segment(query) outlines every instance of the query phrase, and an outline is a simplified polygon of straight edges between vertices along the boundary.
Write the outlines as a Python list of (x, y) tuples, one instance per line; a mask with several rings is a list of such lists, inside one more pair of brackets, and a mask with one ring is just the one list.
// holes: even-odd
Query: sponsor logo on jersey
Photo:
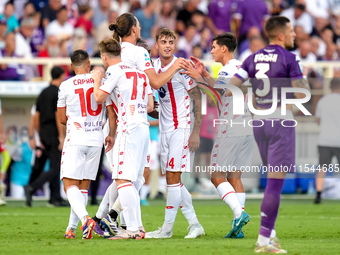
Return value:
[(131, 105), (129, 106), (131, 115), (134, 115), (135, 109), (135, 105)]
[(83, 127), (79, 124), (81, 123), (74, 122), (74, 124), (77, 130), (79, 130)]
[(159, 95), (162, 99), (163, 98), (166, 96), (166, 90), (162, 87), (158, 89)]

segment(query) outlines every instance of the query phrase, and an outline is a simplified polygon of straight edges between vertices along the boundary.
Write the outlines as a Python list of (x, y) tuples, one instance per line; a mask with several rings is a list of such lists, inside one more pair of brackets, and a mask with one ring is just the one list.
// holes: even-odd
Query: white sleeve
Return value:
[(99, 89), (103, 91), (108, 94), (112, 94), (111, 93), (113, 90), (118, 84), (120, 77), (121, 79), (122, 72), (117, 68), (115, 69), (109, 69), (106, 71), (106, 75), (104, 79), (103, 78), (102, 83)]
[(61, 84), (59, 88), (58, 97), (57, 107), (60, 108), (65, 108), (66, 106), (66, 92), (64, 86), (65, 88), (65, 84), (64, 82), (62, 83)]
[(317, 118), (321, 118), (322, 112), (322, 104), (323, 100), (321, 99), (320, 99), (317, 104), (315, 113), (315, 117)]
[(136, 62), (136, 68), (141, 71), (145, 72), (146, 70), (153, 69), (153, 66), (152, 66), (149, 54), (144, 48), (140, 47), (137, 46), (138, 49), (136, 53), (137, 53), (136, 56), (135, 60)]
[(186, 90), (189, 91), (197, 86), (197, 85), (196, 81), (189, 76), (190, 75), (184, 74), (179, 76), (181, 77), (181, 81)]
[(148, 93), (148, 95), (153, 94), (153, 89), (151, 88), (149, 79), (147, 75), (146, 74), (147, 82), (146, 80), (147, 84), (147, 88), (146, 86)]
[(110, 94), (107, 98), (105, 103), (106, 107), (107, 107), (113, 104), (112, 101), (111, 96)]

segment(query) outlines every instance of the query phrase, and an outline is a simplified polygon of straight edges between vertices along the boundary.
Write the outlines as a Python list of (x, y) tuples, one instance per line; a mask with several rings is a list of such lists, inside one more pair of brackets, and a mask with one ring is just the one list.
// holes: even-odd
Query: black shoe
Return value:
[(27, 185), (25, 186), (24, 187), (25, 194), (26, 200), (26, 206), (31, 207), (32, 207), (32, 200), (33, 188), (31, 186)]
[(158, 193), (155, 197), (155, 199), (164, 199), (164, 194), (162, 192), (158, 191)]
[(64, 200), (55, 200), (53, 201), (49, 201), (48, 203), (48, 207), (65, 207), (70, 205)]
[(98, 205), (98, 200), (96, 199), (92, 199), (91, 201), (91, 205)]
[(316, 197), (314, 201), (314, 204), (320, 204), (321, 202), (321, 197)]

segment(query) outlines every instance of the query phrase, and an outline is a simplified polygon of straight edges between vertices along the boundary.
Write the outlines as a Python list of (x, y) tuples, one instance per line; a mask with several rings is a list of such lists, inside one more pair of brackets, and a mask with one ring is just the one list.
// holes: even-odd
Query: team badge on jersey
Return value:
[(74, 124), (77, 130), (80, 130), (82, 127), (80, 123), (76, 122), (74, 122)]

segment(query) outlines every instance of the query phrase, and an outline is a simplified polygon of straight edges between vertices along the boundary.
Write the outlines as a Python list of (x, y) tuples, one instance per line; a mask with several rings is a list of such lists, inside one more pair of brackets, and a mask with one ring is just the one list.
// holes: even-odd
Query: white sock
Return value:
[(159, 176), (158, 183), (158, 191), (164, 194), (165, 194), (165, 192), (167, 188), (166, 176)]
[(183, 214), (188, 221), (189, 223), (189, 225), (199, 224), (192, 202), (192, 200), (191, 195), (183, 184), (181, 184), (181, 198), (182, 200), (180, 204), (180, 207)]
[(127, 230), (132, 231), (136, 231), (138, 230), (137, 217), (137, 211), (136, 213), (138, 200), (132, 184), (133, 183), (125, 183), (118, 186), (118, 191), (122, 208), (122, 212), (123, 212), (127, 227)]
[(85, 201), (84, 202), (85, 207), (87, 207), (88, 199), (88, 191), (83, 189), (79, 191), (81, 192), (83, 197)]
[(217, 190), (220, 196), (225, 203), (227, 203), (233, 212), (234, 216), (234, 220), (235, 219), (241, 216), (242, 210), (241, 206), (239, 202), (235, 193), (235, 191), (231, 184), (228, 182), (222, 182), (217, 188)]
[(182, 199), (181, 198), (181, 187), (180, 189), (181, 183), (176, 183), (178, 184), (167, 185), (167, 196), (165, 214), (165, 219), (162, 228), (165, 232), (169, 232), (172, 231), (173, 225), (177, 214), (178, 208)]
[(276, 236), (276, 230), (274, 229), (272, 229), (271, 233), (270, 238), (275, 238)]
[(110, 188), (111, 190), (112, 183), (107, 189), (100, 204), (98, 209), (96, 213), (96, 217), (99, 219), (101, 219), (105, 217), (108, 214), (109, 210), (109, 193), (111, 192)]
[(149, 184), (145, 184), (141, 187), (140, 194), (140, 198), (141, 200), (145, 200), (147, 199), (147, 195), (150, 191), (150, 186)]
[(270, 238), (266, 237), (262, 235), (259, 235), (258, 237), (258, 241), (257, 241), (259, 244), (259, 246), (265, 246), (269, 245)]
[(68, 226), (66, 230), (67, 233), (71, 228), (76, 229), (78, 225), (79, 220), (80, 220), (79, 218), (72, 209), (71, 207), (71, 210), (69, 220)]
[(109, 188), (109, 205), (110, 209), (111, 207), (115, 202), (117, 199), (118, 195), (118, 191), (117, 186), (115, 181), (113, 181)]
[(141, 215), (141, 212), (140, 199), (139, 195), (136, 189), (135, 190), (135, 186), (134, 188), (135, 194), (137, 198), (137, 202), (138, 200), (136, 210), (137, 219), (137, 223), (138, 227), (143, 227)]
[(82, 224), (84, 224), (84, 220), (88, 214), (88, 213), (84, 204), (85, 204), (85, 200), (82, 194), (77, 186), (70, 186), (67, 190), (67, 197), (69, 202), (71, 206), (71, 208), (78, 217), (78, 218), (82, 220)]
[(245, 208), (245, 206), (246, 194), (244, 193), (236, 193), (237, 198), (241, 206), (242, 210), (243, 212)]

